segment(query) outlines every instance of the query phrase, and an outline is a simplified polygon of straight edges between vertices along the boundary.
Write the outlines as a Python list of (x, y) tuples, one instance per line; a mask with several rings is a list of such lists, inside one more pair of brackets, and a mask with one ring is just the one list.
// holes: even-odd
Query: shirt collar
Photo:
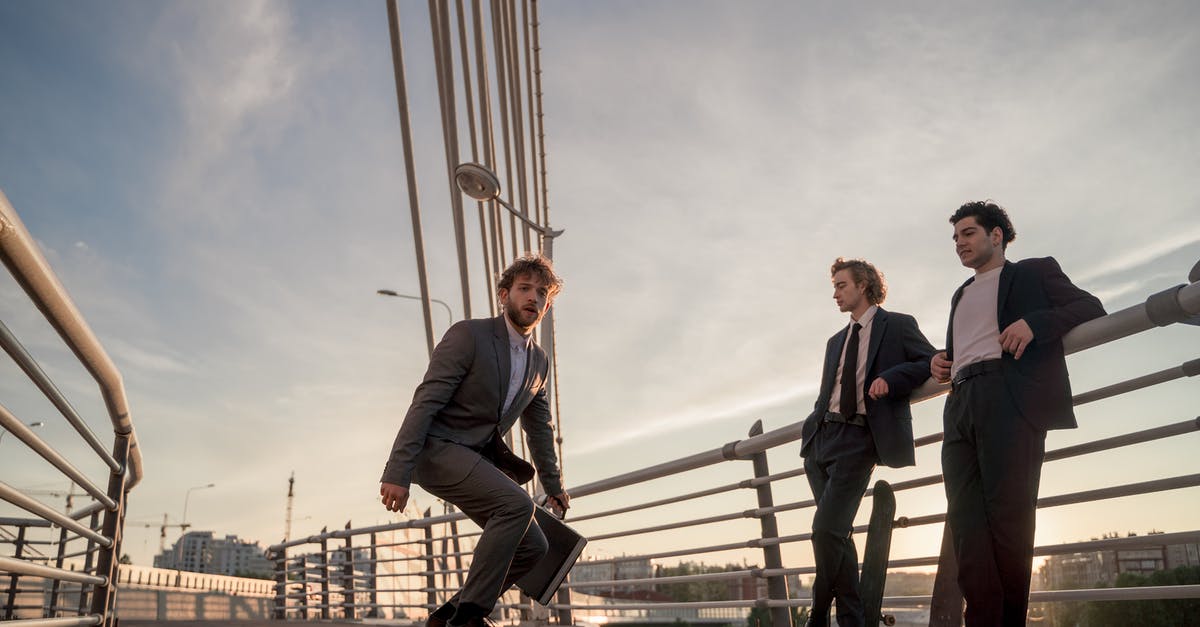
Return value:
[(532, 333), (528, 335), (524, 335), (519, 332), (509, 319), (507, 314), (501, 314), (504, 320), (508, 331), (510, 345), (517, 346), (527, 349), (531, 341)]
[(878, 309), (878, 305), (871, 305), (857, 321), (851, 319), (851, 325), (856, 322), (863, 327), (868, 326), (871, 322)]

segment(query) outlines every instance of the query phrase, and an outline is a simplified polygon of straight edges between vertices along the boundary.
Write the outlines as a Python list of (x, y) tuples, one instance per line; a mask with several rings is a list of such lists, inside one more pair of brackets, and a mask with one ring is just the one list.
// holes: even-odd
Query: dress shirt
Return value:
[(510, 321), (507, 314), (503, 315), (508, 331), (511, 370), (505, 400), (501, 414), (503, 416), (507, 413), (519, 390), (525, 382), (529, 348), (532, 341), (532, 333), (525, 335), (521, 334)]
[(867, 363), (867, 357), (870, 341), (870, 337), (873, 319), (878, 309), (877, 305), (871, 305), (858, 320), (852, 319), (847, 328), (846, 336), (838, 362), (837, 374), (829, 404), (830, 411), (837, 411), (840, 406), (841, 394), (841, 384), (845, 359), (845, 350), (850, 338), (852, 324), (856, 322), (860, 324), (856, 374), (856, 388), (859, 392), (858, 397), (857, 414), (866, 414), (865, 401), (865, 382)]

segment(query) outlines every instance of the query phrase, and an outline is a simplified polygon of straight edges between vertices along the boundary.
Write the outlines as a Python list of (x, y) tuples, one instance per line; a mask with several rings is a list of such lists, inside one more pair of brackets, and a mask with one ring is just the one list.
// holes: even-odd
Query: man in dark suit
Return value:
[(468, 576), (461, 590), (427, 619), (430, 627), (482, 625), (499, 597), (547, 553), (547, 541), (534, 520), (534, 505), (520, 484), (532, 479), (534, 469), (507, 449), (502, 437), (520, 419), (538, 475), (552, 507), (560, 516), (569, 505), (569, 496), (562, 486), (554, 446), (555, 439), (545, 385), (548, 375), (548, 356), (530, 337), (560, 289), (562, 283), (545, 257), (533, 255), (517, 259), (502, 275), (497, 287), (502, 313), (497, 318), (460, 321), (451, 327), (434, 351), (425, 376), (396, 437), (381, 480), (381, 500), (390, 511), (404, 510), (413, 481), (435, 496), (454, 504), (484, 530), (476, 545)]
[(888, 287), (874, 266), (864, 261), (838, 258), (831, 268), (833, 296), (841, 312), (850, 313), (851, 323), (832, 337), (827, 344), (820, 390), (814, 409), (803, 425), (801, 450), (806, 474), (817, 505), (813, 520), (812, 538), (816, 567), (812, 605), (808, 625), (822, 627), (828, 624), (830, 608), (836, 598), (839, 626), (864, 626), (863, 604), (858, 594), (858, 556), (851, 535), (854, 519), (876, 463), (894, 467), (915, 465), (909, 394), (929, 377), (929, 361), (933, 350), (912, 316), (882, 310)]
[(953, 384), (944, 408), (943, 478), (948, 501), (947, 516), (957, 560), (959, 584), (967, 604), (967, 626), (1025, 625), (1031, 574), (1037, 499), (1047, 430), (1076, 427), (1061, 336), (1079, 324), (1106, 314), (1098, 299), (1073, 285), (1052, 257), (1028, 259), (1014, 263), (1005, 260), (1005, 250), (1016, 234), (1007, 213), (998, 204), (989, 201), (965, 203), (950, 219), (960, 262), (976, 273), (953, 294), (946, 349), (931, 359), (931, 372), (936, 380)]

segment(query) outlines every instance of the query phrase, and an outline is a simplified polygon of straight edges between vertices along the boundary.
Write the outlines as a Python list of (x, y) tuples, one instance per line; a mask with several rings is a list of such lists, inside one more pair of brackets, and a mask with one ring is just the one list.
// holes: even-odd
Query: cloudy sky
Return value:
[[(554, 250), (566, 287), (556, 306), (567, 487), (708, 449), (742, 437), (756, 418), (771, 429), (802, 419), (812, 408), (825, 340), (847, 321), (832, 304), (827, 268), (836, 256), (865, 256), (885, 271), (892, 289), (885, 307), (914, 314), (934, 344), (942, 344), (951, 291), (969, 275), (954, 258), (947, 217), (963, 201), (992, 197), (1009, 208), (1019, 234), (1009, 257), (1052, 256), (1113, 312), (1181, 281), (1200, 256), (1200, 154), (1197, 8), (1194, 3), (992, 3), (987, 6), (743, 2), (545, 2), (541, 15), (551, 223), (566, 230)], [(294, 534), (394, 520), (377, 502), (379, 470), (426, 360), (419, 305), (374, 295), (378, 288), (418, 291), (384, 5), (380, 2), (165, 2), (57, 3), (0, 2), (0, 186), (122, 372), (145, 460), (146, 480), (132, 493), (126, 546), (136, 563), (150, 563), (163, 513), (179, 523), (188, 487), (217, 484), (190, 497), (187, 520), (197, 528), (271, 544), (282, 538), (288, 473), (297, 474)], [(425, 2), (401, 2), (431, 291), (463, 316), (447, 198)], [(1200, 501), (1192, 490), (1042, 512), (1038, 543), (1083, 540), (1107, 531), (1190, 530), (1200, 525)], [(1043, 496), (1199, 471), (1195, 435), (1045, 467)], [(1081, 430), (1052, 433), (1049, 448), (1193, 418), (1198, 387), (1194, 378), (1079, 408)], [(1194, 360), (1197, 329), (1164, 328), (1069, 358), (1077, 392)], [(96, 390), (10, 277), (0, 275), (0, 314), (105, 440), (110, 430)], [(73, 458), (85, 458), (77, 436), (11, 363), (0, 364), (0, 402)], [(600, 555), (745, 539), (754, 525), (736, 523), (594, 544)], [(751, 468), (740, 463), (635, 490), (578, 500), (578, 512), (747, 478)], [(749, 493), (580, 526), (592, 534), (754, 507)], [(68, 487), (39, 459), (8, 437), (0, 446), (0, 480), (27, 490), (54, 492)], [(944, 509), (940, 487), (901, 494), (901, 514), (923, 515)], [(938, 529), (898, 533), (897, 557), (936, 553)], [(939, 473), (936, 446), (920, 450), (917, 468), (878, 474), (892, 480)], [(916, 406), (917, 435), (939, 431), (941, 399)], [(777, 503), (811, 498), (800, 478), (777, 485)], [(771, 453), (775, 471), (797, 466), (797, 444)], [(782, 516), (784, 533), (806, 531), (809, 512)], [(806, 546), (788, 546), (785, 561), (810, 564)], [(478, 282), (471, 287), (476, 316), (489, 297)], [(433, 310), (438, 335), (445, 330), (444, 310)], [(81, 466), (103, 478), (98, 462)]]

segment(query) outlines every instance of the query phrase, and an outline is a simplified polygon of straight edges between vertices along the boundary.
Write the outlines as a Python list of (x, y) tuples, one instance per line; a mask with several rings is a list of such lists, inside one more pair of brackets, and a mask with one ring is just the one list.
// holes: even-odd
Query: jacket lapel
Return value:
[(952, 297), (951, 307), (948, 324), (946, 344), (946, 353), (947, 359), (953, 360), (953, 323), (957, 306), (962, 296), (964, 289), (974, 281), (974, 275), (965, 281), (956, 291)]
[(1003, 318), (1002, 313), (1005, 309), (1006, 300), (1011, 289), (1015, 273), (1015, 265), (1010, 261), (1006, 261), (1001, 271), (998, 283), (997, 304), (997, 320), (998, 324), (1003, 324)]
[[(883, 308), (878, 308), (871, 323), (872, 327), (869, 343), (867, 359), (864, 372), (869, 375), (872, 371), (872, 366), (878, 351), (882, 337), (886, 329), (888, 318), (887, 312)], [(869, 386), (869, 379), (867, 383)]]
[(508, 385), (511, 375), (511, 359), (508, 341), (508, 330), (502, 314), (494, 319), (494, 325), (493, 343), (497, 361), (497, 368), (499, 376), (498, 386), (499, 392), (496, 414), (500, 416), (503, 409), (503, 404), (508, 392)]

